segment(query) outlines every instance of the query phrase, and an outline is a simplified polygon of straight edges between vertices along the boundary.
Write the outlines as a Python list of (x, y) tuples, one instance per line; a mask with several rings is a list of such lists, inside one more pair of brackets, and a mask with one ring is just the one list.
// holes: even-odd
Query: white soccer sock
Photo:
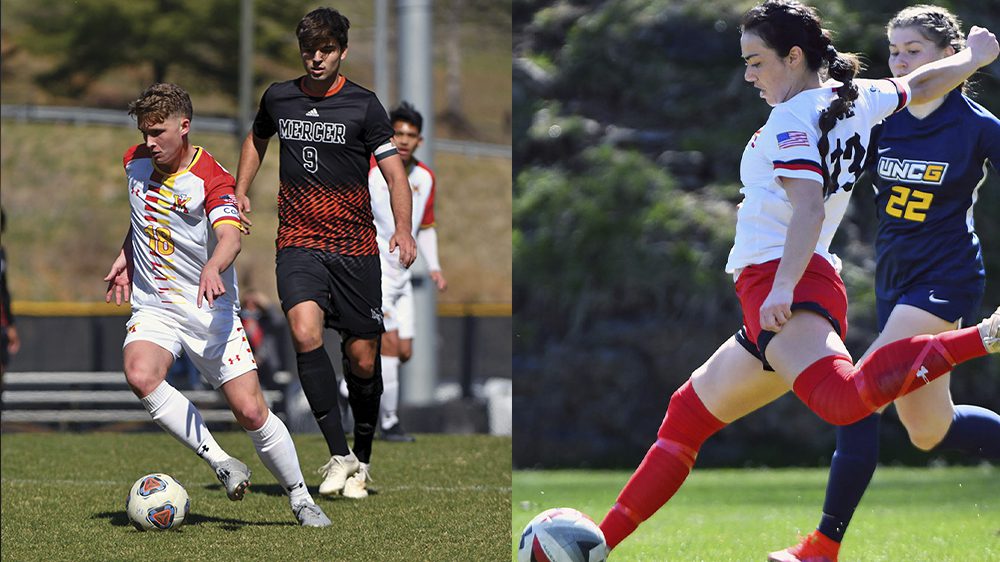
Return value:
[(155, 422), (171, 435), (194, 451), (214, 468), (218, 462), (231, 458), (218, 444), (204, 423), (200, 412), (187, 398), (164, 380), (154, 391), (140, 400)]
[(399, 398), (399, 368), (400, 362), (398, 357), (381, 355), (380, 358), (381, 362), (383, 386), (383, 393), (381, 397), (380, 408), (380, 421), (382, 429), (388, 429), (399, 422), (397, 414)]
[(289, 496), (290, 503), (295, 506), (305, 501), (314, 503), (304, 483), (294, 443), (287, 428), (280, 418), (269, 411), (267, 419), (259, 429), (247, 431), (262, 462), (275, 477)]

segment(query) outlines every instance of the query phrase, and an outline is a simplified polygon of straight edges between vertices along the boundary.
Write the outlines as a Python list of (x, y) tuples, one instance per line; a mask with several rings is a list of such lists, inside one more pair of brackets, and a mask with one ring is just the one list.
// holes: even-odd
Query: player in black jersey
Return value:
[[(279, 219), (276, 266), (279, 297), (291, 330), (300, 380), (311, 409), (327, 441), (332, 459), (320, 470), (324, 475), (319, 494), (364, 497), (369, 479), (368, 467), (382, 390), (377, 344), (383, 331), (379, 258), (367, 180), (372, 156), (388, 181), (396, 232), (389, 244), (403, 266), (410, 267), (416, 256), (416, 245), (411, 233), (412, 197), (403, 164), (392, 142), (393, 131), (386, 112), (374, 93), (346, 79), (338, 70), (347, 53), (349, 20), (334, 9), (318, 8), (300, 20), (296, 32), (306, 75), (293, 80), (272, 84), (263, 95), (253, 126), (242, 146), (236, 191), (241, 218), (248, 227), (251, 208), (247, 193), (274, 133), (281, 139), (278, 206)], [(323, 345), (323, 326), (340, 331), (344, 368), (355, 425), (353, 451), (348, 447), (340, 419), (335, 372)]]

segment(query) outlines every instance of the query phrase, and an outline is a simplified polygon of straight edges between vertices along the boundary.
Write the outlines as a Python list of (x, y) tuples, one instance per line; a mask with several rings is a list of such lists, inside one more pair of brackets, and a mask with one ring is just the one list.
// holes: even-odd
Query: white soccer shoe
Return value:
[(218, 479), (225, 487), (228, 498), (233, 501), (239, 501), (243, 499), (246, 489), (250, 486), (251, 471), (247, 465), (235, 458), (230, 458), (219, 463), (214, 467)]
[(978, 330), (988, 353), (995, 354), (1000, 353), (1000, 307), (998, 307), (991, 316), (983, 320), (978, 326)]
[(370, 463), (360, 463), (360, 467), (358, 471), (347, 480), (343, 489), (342, 495), (347, 498), (360, 499), (367, 497), (369, 494), (367, 489), (372, 480), (370, 474)]
[(340, 495), (343, 490), (348, 479), (358, 471), (361, 464), (352, 451), (349, 455), (345, 456), (333, 455), (327, 463), (316, 472), (324, 475), (324, 479), (319, 488), (320, 495), (329, 496)]

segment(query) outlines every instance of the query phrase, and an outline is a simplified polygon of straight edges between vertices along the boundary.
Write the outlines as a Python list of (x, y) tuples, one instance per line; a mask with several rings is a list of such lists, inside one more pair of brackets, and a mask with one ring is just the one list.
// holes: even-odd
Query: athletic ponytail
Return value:
[(823, 172), (825, 197), (831, 194), (840, 186), (833, 185), (827, 168), (826, 157), (829, 153), (829, 133), (833, 128), (838, 120), (848, 117), (859, 94), (857, 86), (853, 81), (861, 68), (860, 60), (856, 55), (849, 53), (841, 53), (837, 51), (830, 41), (825, 31), (822, 36), (827, 42), (823, 57), (827, 66), (827, 73), (829, 77), (843, 84), (836, 88), (837, 97), (831, 102), (829, 107), (821, 112), (819, 119), (820, 138), (818, 144), (820, 155), (820, 164)]

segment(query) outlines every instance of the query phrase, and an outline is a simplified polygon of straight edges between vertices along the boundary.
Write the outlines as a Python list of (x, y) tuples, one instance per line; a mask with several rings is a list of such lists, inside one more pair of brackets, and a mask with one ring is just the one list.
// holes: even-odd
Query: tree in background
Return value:
[[(236, 100), (239, 66), (239, 28), (240, 0), (83, 0), (49, 3), (44, 10), (29, 2), (14, 0), (7, 3), (5, 17), (24, 22), (26, 28), (18, 36), (22, 47), (30, 53), (53, 58), (53, 67), (38, 76), (39, 85), (60, 95), (79, 97), (100, 78), (118, 70), (138, 69), (148, 75), (146, 82), (166, 82), (179, 71), (192, 74)], [(295, 25), (311, 3), (303, 0), (285, 0), (281, 2), (257, 2), (255, 8), (255, 39), (258, 55), (275, 63), (297, 63), (296, 46), (288, 38)]]

